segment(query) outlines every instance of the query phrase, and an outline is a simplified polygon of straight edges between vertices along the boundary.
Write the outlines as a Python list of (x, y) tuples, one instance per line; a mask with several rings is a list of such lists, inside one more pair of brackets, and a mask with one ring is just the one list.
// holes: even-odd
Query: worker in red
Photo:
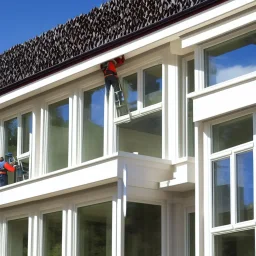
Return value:
[(124, 55), (122, 55), (122, 56), (108, 61), (102, 64), (101, 65), (101, 70), (103, 71), (105, 79), (105, 84), (107, 95), (107, 100), (108, 98), (108, 97), (111, 85), (112, 85), (115, 93), (115, 97), (116, 103), (118, 100), (120, 104), (120, 106), (123, 100), (123, 95), (122, 91), (120, 87), (119, 80), (117, 74), (116, 68), (120, 66), (124, 63), (125, 59)]
[(7, 185), (8, 185), (8, 178), (7, 171), (14, 172), (16, 169), (14, 165), (13, 167), (13, 165), (6, 162), (5, 162), (3, 157), (0, 157), (0, 187)]

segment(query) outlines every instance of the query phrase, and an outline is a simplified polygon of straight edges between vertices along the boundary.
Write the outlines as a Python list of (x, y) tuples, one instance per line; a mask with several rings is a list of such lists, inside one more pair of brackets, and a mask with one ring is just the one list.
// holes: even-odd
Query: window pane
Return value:
[(22, 153), (25, 153), (29, 151), (30, 142), (30, 138), (32, 133), (32, 113), (28, 113), (23, 115), (22, 116)]
[(158, 65), (144, 70), (144, 107), (145, 107), (158, 103), (162, 101), (162, 65)]
[(158, 112), (153, 114), (131, 120), (131, 122), (119, 125), (119, 151), (129, 152), (131, 153), (136, 152), (141, 155), (145, 155), (150, 156), (162, 158), (162, 112)]
[(161, 206), (144, 204), (140, 203), (136, 203), (128, 202), (127, 207), (127, 215), (125, 219), (125, 256), (154, 256), (161, 255)]
[[(15, 118), (4, 122), (5, 138), (5, 154), (9, 152), (13, 154), (14, 158), (15, 157), (17, 156), (17, 129), (18, 123), (17, 118)], [(8, 184), (11, 184), (15, 182), (15, 173), (11, 172), (8, 172)], [(6, 161), (8, 160), (6, 159), (5, 159)]]
[(227, 159), (223, 159), (213, 162), (213, 206), (214, 226), (216, 227), (218, 226), (230, 224), (230, 160), (228, 157)]
[(10, 256), (27, 256), (28, 254), (28, 220), (29, 219), (25, 218), (24, 219), (14, 220), (8, 221), (8, 232), (7, 251), (8, 251), (7, 255)]
[(236, 119), (216, 125), (213, 126), (213, 152), (217, 152), (222, 150), (236, 146), (253, 140), (253, 123), (252, 116), (247, 116), (242, 118)]
[(254, 229), (252, 230), (245, 231), (233, 233), (223, 235), (215, 236), (215, 254), (213, 255), (220, 256), (254, 256), (255, 254), (255, 231)]
[(56, 213), (51, 213), (43, 215), (43, 255), (46, 256), (61, 256), (62, 252), (62, 212), (54, 212)]
[(9, 120), (5, 122), (4, 121), (5, 135), (5, 153), (9, 152), (13, 154), (13, 156), (17, 157), (17, 129), (18, 123), (17, 118), (16, 118)]
[(137, 101), (138, 97), (137, 86), (137, 73), (133, 74), (123, 78), (124, 93), (127, 100), (129, 106), (130, 112), (137, 110)]
[(100, 87), (89, 91), (86, 91), (84, 94), (83, 127), (83, 136), (82, 157), (83, 162), (103, 156), (104, 132), (104, 99), (105, 91), (104, 87)]
[(49, 106), (49, 117), (48, 140), (48, 172), (58, 170), (64, 168), (68, 166), (68, 149), (69, 127), (69, 100), (68, 99), (55, 103)]
[(111, 256), (112, 254), (112, 202), (107, 202), (101, 204), (88, 206), (80, 208), (78, 208), (78, 256)]
[(210, 48), (205, 52), (206, 57), (207, 73), (207, 86), (210, 86), (219, 83), (247, 74), (251, 72), (256, 71), (256, 46), (255, 42), (256, 34), (255, 32), (230, 40), (226, 42)]
[(191, 256), (195, 256), (195, 213), (193, 212), (194, 213), (189, 213), (188, 216), (188, 226), (189, 224), (188, 228), (189, 248), (189, 254), (187, 255)]
[(254, 152), (251, 151), (242, 153), (236, 155), (237, 180), (237, 221), (240, 222), (250, 220), (254, 219), (253, 218), (253, 187), (254, 189), (253, 180), (253, 153)]

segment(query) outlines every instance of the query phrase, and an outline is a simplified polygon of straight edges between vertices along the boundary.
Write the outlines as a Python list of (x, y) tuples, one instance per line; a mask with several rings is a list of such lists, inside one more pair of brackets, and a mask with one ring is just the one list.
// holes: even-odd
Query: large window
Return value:
[(207, 86), (211, 86), (215, 84), (223, 82), (246, 74), (256, 71), (256, 42), (255, 44), (256, 33), (254, 32), (232, 39), (228, 41), (212, 47), (206, 50), (205, 51), (206, 75)]
[(127, 123), (120, 124), (118, 127), (118, 146), (119, 151), (123, 151), (132, 153), (162, 158), (162, 111), (153, 114), (149, 114), (145, 116), (131, 120), (131, 122)]
[(43, 217), (43, 256), (61, 256), (62, 254), (62, 212), (56, 212), (54, 213), (44, 214)]
[(84, 92), (84, 98), (83, 121), (83, 134), (82, 155), (82, 160), (83, 162), (103, 156), (104, 134), (104, 99), (105, 91), (104, 87), (99, 87), (89, 91)]
[(161, 255), (161, 206), (155, 205), (128, 202), (127, 207), (127, 215), (125, 219), (125, 256), (156, 256)]
[(59, 102), (49, 105), (49, 111), (48, 134), (48, 152), (47, 150), (48, 158), (48, 172), (56, 171), (63, 168), (68, 167), (68, 153), (69, 131), (69, 99), (66, 99)]
[(105, 203), (78, 208), (78, 220), (77, 224), (78, 238), (78, 256), (112, 256), (112, 202), (107, 202)]
[[(217, 124), (212, 126), (212, 146), (211, 150), (212, 172), (212, 234), (214, 238), (216, 256), (226, 256), (255, 255), (255, 238), (254, 212), (254, 182), (253, 159), (253, 119), (252, 115), (246, 116)], [(241, 227), (252, 229), (245, 231), (240, 231)]]
[[(8, 184), (11, 184), (20, 181), (28, 179), (30, 176), (31, 143), (32, 141), (32, 113), (31, 112), (22, 114), (12, 119), (8, 120), (4, 122), (5, 138), (5, 154), (11, 153), (15, 159), (17, 165), (22, 168), (16, 168), (16, 172), (13, 173), (9, 172), (8, 175)], [(8, 161), (8, 157), (6, 157), (5, 161)]]
[(27, 256), (28, 254), (28, 218), (23, 218), (25, 219), (9, 220), (7, 224), (8, 228), (7, 249), (7, 255), (10, 256)]

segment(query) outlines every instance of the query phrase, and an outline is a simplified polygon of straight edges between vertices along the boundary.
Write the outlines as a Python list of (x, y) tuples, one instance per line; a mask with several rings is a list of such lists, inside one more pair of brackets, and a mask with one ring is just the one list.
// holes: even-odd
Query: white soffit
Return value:
[(253, 23), (256, 21), (256, 8), (252, 8), (254, 9), (238, 14), (240, 15), (236, 15), (231, 19), (229, 18), (222, 22), (218, 22), (211, 26), (201, 31), (197, 31), (181, 38), (182, 48), (186, 48), (203, 42), (216, 37), (227, 33), (231, 31)]

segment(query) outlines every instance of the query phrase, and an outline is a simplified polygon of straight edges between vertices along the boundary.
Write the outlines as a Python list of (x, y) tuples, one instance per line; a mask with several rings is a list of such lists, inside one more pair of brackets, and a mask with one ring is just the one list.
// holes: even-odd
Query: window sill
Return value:
[(231, 87), (236, 86), (240, 84), (248, 82), (254, 79), (256, 79), (256, 71), (250, 73), (249, 74), (243, 75), (237, 78), (231, 79), (227, 81), (214, 85), (205, 88), (200, 91), (189, 93), (187, 96), (187, 98), (195, 99), (209, 94), (224, 90)]

